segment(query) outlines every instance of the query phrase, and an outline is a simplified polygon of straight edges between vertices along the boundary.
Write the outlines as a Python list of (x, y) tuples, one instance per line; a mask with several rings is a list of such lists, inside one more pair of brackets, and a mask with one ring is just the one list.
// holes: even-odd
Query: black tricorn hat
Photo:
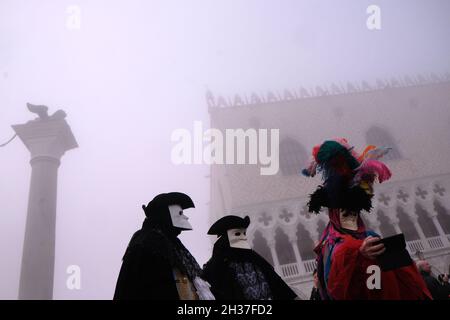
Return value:
[(195, 206), (191, 198), (187, 195), (183, 193), (179, 192), (172, 192), (168, 193), (163, 193), (156, 196), (149, 202), (147, 206), (143, 205), (142, 207), (147, 217), (153, 211), (158, 211), (163, 208), (164, 210), (170, 205), (179, 205), (183, 210), (189, 208), (193, 208)]
[(242, 228), (247, 229), (250, 223), (250, 219), (247, 215), (243, 218), (233, 215), (229, 215), (223, 217), (214, 223), (210, 228), (208, 232), (208, 235), (220, 235), (225, 234), (228, 230), (233, 229), (238, 229)]

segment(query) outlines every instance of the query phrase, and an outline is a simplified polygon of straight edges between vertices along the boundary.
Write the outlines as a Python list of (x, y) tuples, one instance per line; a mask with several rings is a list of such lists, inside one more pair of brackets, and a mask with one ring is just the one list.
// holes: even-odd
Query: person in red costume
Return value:
[[(391, 178), (391, 173), (385, 164), (378, 160), (389, 150), (369, 145), (362, 154), (358, 154), (353, 147), (350, 147), (345, 139), (327, 140), (313, 149), (313, 160), (308, 168), (303, 170), (303, 174), (307, 176), (313, 176), (318, 172), (322, 172), (324, 183), (311, 196), (308, 204), (310, 212), (320, 213), (323, 208), (327, 208), (330, 220), (324, 231), (318, 244), (314, 250), (317, 255), (317, 272), (319, 280), (319, 290), (323, 300), (419, 300), (432, 298), (421, 276), (406, 250), (399, 252), (398, 256), (391, 254), (388, 259), (395, 260), (401, 256), (403, 261), (398, 267), (383, 270), (380, 260), (386, 250), (378, 234), (367, 229), (360, 215), (362, 210), (370, 212), (373, 193), (373, 184), (377, 178), (380, 183)], [(370, 285), (371, 280), (379, 275), (378, 285)]]

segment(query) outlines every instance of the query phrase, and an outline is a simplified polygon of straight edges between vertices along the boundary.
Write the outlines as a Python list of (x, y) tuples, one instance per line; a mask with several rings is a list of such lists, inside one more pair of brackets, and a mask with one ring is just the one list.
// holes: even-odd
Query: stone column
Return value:
[(377, 208), (383, 211), (385, 215), (394, 228), (396, 233), (401, 233), (401, 231), (398, 224), (399, 220), (397, 216), (397, 203), (395, 198), (396, 194), (394, 189), (389, 188), (389, 189), (385, 188), (374, 200), (377, 204)]
[(292, 247), (297, 264), (298, 265), (300, 274), (304, 274), (306, 273), (304, 264), (303, 263), (303, 262), (297, 242), (298, 240), (297, 236), (295, 234), (289, 233), (289, 241)]
[(308, 233), (314, 245), (316, 245), (317, 241), (319, 240), (318, 223), (318, 218), (315, 217), (314, 221), (309, 221), (306, 219), (299, 219), (298, 223), (301, 223), (305, 229)]
[(396, 234), (401, 234), (402, 232), (402, 231), (399, 226), (399, 218), (395, 215), (396, 216), (392, 215), (393, 216), (389, 216), (388, 218), (393, 227), (394, 227)]
[[(427, 182), (416, 185), (415, 192), (415, 197), (416, 201), (421, 208), (426, 211), (428, 216), (429, 204), (432, 203), (432, 195), (430, 192), (431, 188), (430, 187), (430, 183)], [(419, 234), (420, 237), (424, 243), (426, 249), (430, 249), (430, 245), (426, 238), (426, 237), (418, 221), (418, 216), (417, 211), (414, 216), (414, 225)]]
[(431, 219), (439, 235), (444, 246), (449, 246), (450, 243), (444, 231), (437, 218), (438, 213), (435, 208), (434, 203), (435, 199), (433, 195), (432, 184), (421, 185), (421, 191), (417, 196), (420, 207), (427, 212), (428, 217)]
[(440, 182), (438, 182), (434, 184), (434, 192), (435, 198), (440, 204), (444, 208), (447, 215), (450, 215), (450, 197), (448, 193), (448, 191), (450, 187), (448, 186), (443, 186), (446, 185)]
[(445, 233), (437, 218), (437, 213), (435, 212), (433, 212), (431, 218), (438, 232), (443, 244), (447, 247), (450, 246), (450, 242)]
[(418, 221), (418, 218), (416, 214), (415, 215), (411, 215), (411, 218), (414, 226), (419, 235), (420, 238), (423, 244), (425, 249), (430, 249), (430, 246), (422, 229)]
[[(409, 218), (414, 225), (414, 221), (418, 219), (415, 214), (416, 209), (415, 208), (416, 202), (415, 204), (414, 185), (406, 184), (399, 187), (396, 191), (396, 199), (398, 207), (400, 207), (405, 215)], [(418, 232), (419, 236), (420, 237), (419, 230)], [(424, 239), (421, 238), (423, 242)]]
[(416, 212), (416, 203), (417, 199), (416, 197), (415, 190), (416, 186), (412, 185), (401, 185), (396, 192), (397, 203), (403, 210), (410, 219), (414, 226), (422, 244), (425, 249), (429, 249), (429, 245), (425, 235), (423, 231), (418, 222), (418, 216)]
[(264, 232), (264, 236), (270, 249), (271, 254), (274, 265), (273, 267), (277, 273), (281, 274), (280, 264), (276, 250), (275, 243), (276, 245), (274, 234), (273, 232)]
[(289, 242), (293, 251), (296, 264), (297, 264), (299, 273), (301, 274), (305, 274), (305, 269), (298, 245), (297, 229), (299, 221), (298, 222), (299, 215), (292, 212), (299, 212), (301, 204), (297, 203), (294, 204), (284, 204), (278, 211), (278, 223), (282, 228), (284, 233), (288, 235)]
[[(46, 114), (46, 106), (44, 114), (39, 114), (40, 118), (21, 124), (12, 127), (30, 152), (31, 156), (30, 164), (32, 168), (23, 251), (19, 291), (19, 299), (53, 299), (53, 286), (55, 251), (55, 231), (57, 196), (57, 179), (60, 160), (65, 152), (78, 146), (70, 128), (65, 119), (65, 115), (61, 110), (50, 117)], [(34, 112), (29, 105), (30, 111)]]

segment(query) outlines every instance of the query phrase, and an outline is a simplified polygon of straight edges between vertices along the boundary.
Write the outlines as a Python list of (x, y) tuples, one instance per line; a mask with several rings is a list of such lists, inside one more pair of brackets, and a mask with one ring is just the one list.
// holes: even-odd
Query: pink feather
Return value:
[(381, 183), (391, 178), (392, 175), (390, 170), (389, 169), (385, 164), (380, 161), (373, 159), (366, 159), (357, 170), (357, 173), (355, 178), (358, 180), (362, 180), (364, 176), (377, 176), (380, 183)]

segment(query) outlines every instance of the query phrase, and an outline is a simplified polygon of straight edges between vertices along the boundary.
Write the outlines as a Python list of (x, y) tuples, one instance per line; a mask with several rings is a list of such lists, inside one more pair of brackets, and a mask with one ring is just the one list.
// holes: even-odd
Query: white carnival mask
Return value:
[(173, 227), (180, 228), (178, 229), (185, 230), (191, 230), (193, 229), (191, 224), (190, 224), (188, 220), (189, 219), (185, 214), (184, 216), (183, 209), (178, 205), (169, 205), (169, 207), (170, 215)]
[(246, 229), (242, 228), (238, 229), (233, 229), (227, 230), (227, 234), (230, 246), (230, 247), (234, 248), (247, 249), (251, 249), (251, 248), (246, 235)]

